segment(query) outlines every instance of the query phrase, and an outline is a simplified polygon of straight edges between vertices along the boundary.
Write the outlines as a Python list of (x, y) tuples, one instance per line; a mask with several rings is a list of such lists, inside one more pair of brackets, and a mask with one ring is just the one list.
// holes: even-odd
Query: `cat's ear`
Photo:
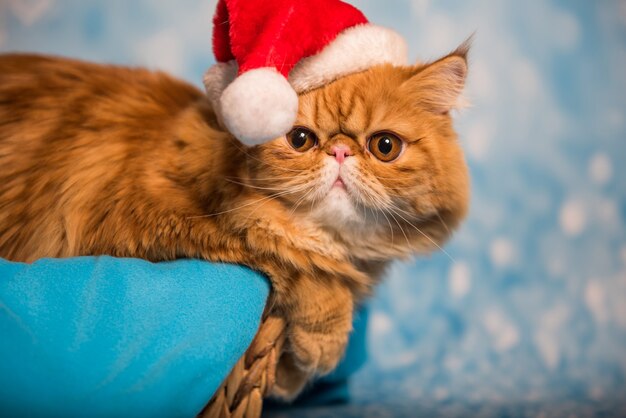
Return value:
[(454, 108), (462, 107), (466, 104), (462, 96), (468, 69), (468, 62), (467, 58), (471, 42), (471, 37), (451, 53), (433, 63), (416, 67), (416, 73), (403, 84), (403, 88), (409, 89), (409, 94), (414, 97), (419, 105), (434, 113), (445, 114)]

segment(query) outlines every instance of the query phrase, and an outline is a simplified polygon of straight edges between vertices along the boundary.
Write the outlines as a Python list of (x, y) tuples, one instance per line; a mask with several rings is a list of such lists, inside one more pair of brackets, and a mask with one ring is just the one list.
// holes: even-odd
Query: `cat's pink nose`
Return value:
[(337, 161), (341, 164), (342, 164), (347, 156), (351, 156), (352, 154), (349, 147), (347, 145), (339, 144), (338, 145), (334, 145), (330, 148)]

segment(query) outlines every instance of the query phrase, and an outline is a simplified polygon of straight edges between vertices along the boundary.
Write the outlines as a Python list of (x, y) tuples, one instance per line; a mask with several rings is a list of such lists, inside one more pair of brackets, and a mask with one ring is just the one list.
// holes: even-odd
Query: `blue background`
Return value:
[[(626, 1), (555, 0), (551, 1), (363, 0), (354, 2), (373, 22), (394, 28), (408, 39), (412, 58), (426, 61), (447, 53), (476, 30), (467, 94), (474, 106), (458, 114), (457, 126), (473, 175), (473, 198), (470, 218), (443, 254), (395, 266), (373, 302), (368, 335), (370, 358), (351, 385), (355, 403), (341, 408), (342, 414), (360, 416), (565, 416), (626, 415), (626, 94)], [(210, 47), (211, 21), (215, 0), (0, 0), (0, 50), (42, 51), (98, 61), (141, 65), (167, 70), (200, 86), (201, 75), (213, 61)], [(306, 414), (336, 414), (338, 409), (320, 409)]]

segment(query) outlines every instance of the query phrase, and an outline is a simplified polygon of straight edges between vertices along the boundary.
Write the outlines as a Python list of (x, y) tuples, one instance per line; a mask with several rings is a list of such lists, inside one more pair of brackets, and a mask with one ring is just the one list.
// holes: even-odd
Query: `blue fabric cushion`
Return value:
[(108, 257), (85, 257), (68, 259), (42, 259), (32, 264), (12, 263), (0, 259), (0, 416), (23, 417), (192, 417), (200, 411), (251, 341), (257, 329), (270, 287), (264, 276), (243, 267), (186, 260), (156, 264), (136, 259), (119, 259)]

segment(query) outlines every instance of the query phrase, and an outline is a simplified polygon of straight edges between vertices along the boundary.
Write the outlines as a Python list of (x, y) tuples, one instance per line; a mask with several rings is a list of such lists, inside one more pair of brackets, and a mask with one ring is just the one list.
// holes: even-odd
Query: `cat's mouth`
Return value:
[(332, 187), (334, 188), (338, 188), (345, 189), (346, 187), (341, 176), (338, 176), (334, 183)]

